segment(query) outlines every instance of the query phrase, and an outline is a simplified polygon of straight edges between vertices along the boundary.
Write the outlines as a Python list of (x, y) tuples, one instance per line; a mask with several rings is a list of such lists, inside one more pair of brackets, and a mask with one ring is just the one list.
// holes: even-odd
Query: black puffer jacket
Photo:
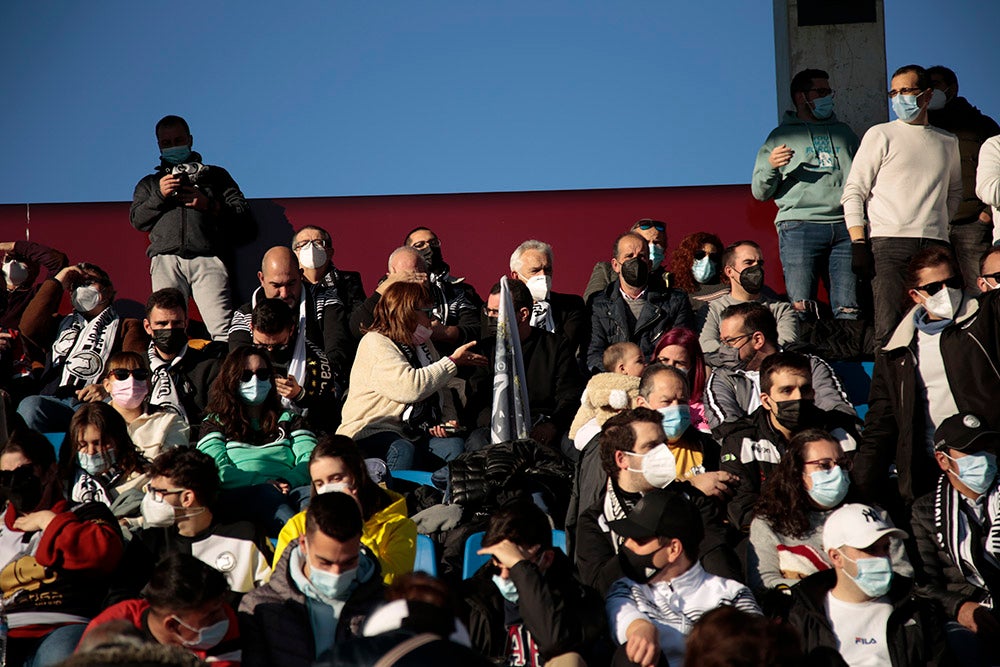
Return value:
[[(938, 667), (956, 664), (946, 647), (943, 629), (945, 619), (936, 601), (914, 595), (912, 580), (896, 575), (887, 597), (894, 608), (888, 620), (886, 635), (891, 662), (894, 667)], [(792, 588), (792, 603), (788, 623), (798, 630), (802, 638), (802, 647), (809, 665), (848, 665), (836, 652), (838, 642), (826, 613), (826, 596), (836, 583), (836, 570), (826, 570), (810, 576)]]
[(558, 519), (564, 518), (569, 496), (573, 471), (557, 451), (540, 446), (532, 440), (519, 440), (491, 445), (479, 451), (466, 453), (449, 463), (449, 471), (452, 502), (479, 513), (488, 513), (517, 496), (541, 492), (549, 506), (551, 516)]
[[(250, 206), (237, 184), (226, 170), (217, 166), (208, 166), (207, 171), (198, 180), (197, 187), (207, 195), (212, 206), (219, 204), (219, 210), (199, 211), (182, 203), (175, 197), (163, 198), (158, 183), (173, 165), (161, 162), (156, 172), (145, 177), (136, 185), (130, 212), (132, 226), (139, 231), (149, 232), (150, 245), (146, 252), (149, 257), (164, 254), (186, 258), (220, 256), (233, 245), (253, 238), (256, 232)], [(202, 162), (201, 155), (192, 152), (189, 162)]]

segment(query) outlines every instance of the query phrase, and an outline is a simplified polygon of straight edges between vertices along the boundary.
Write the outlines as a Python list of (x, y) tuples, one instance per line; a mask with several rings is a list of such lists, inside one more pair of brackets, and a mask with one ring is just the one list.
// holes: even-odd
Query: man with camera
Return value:
[(130, 216), (133, 227), (149, 234), (150, 245), (147, 252), (151, 260), (152, 292), (171, 287), (179, 289), (188, 298), (193, 297), (214, 340), (226, 340), (232, 311), (228, 272), (220, 255), (225, 246), (222, 241), (245, 237), (253, 229), (250, 208), (238, 185), (224, 168), (203, 164), (201, 156), (191, 150), (193, 140), (186, 121), (178, 116), (166, 116), (157, 123), (155, 130), (162, 159), (155, 172), (143, 178), (136, 186)]

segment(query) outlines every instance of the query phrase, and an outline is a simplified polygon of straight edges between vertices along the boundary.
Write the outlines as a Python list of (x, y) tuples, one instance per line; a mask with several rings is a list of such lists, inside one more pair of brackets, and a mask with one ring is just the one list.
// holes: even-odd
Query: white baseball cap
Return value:
[(862, 504), (845, 504), (828, 516), (823, 529), (823, 551), (847, 546), (860, 549), (868, 548), (884, 535), (892, 535), (904, 540), (908, 537), (905, 532), (892, 526), (875, 508)]

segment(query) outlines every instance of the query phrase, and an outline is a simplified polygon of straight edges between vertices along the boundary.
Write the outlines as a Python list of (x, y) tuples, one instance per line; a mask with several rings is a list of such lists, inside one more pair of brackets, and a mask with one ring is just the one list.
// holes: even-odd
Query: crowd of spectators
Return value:
[[(860, 138), (833, 114), (834, 91), (826, 71), (806, 69), (791, 80), (791, 109), (761, 147), (752, 171), (752, 194), (777, 203), (776, 227), (786, 295), (765, 285), (761, 244), (704, 230), (681, 239), (668, 262), (667, 223), (645, 218), (626, 225), (579, 295), (553, 292), (553, 248), (541, 239), (513, 240), (504, 278), (481, 293), (445, 260), (445, 244), (432, 229), (416, 227), (386, 259), (386, 273), (369, 295), (358, 273), (333, 265), (334, 238), (328, 229), (308, 225), (263, 255), (252, 299), (234, 309), (230, 286), (231, 247), (255, 229), (248, 202), (227, 170), (203, 163), (184, 119), (167, 115), (154, 127), (162, 163), (135, 186), (131, 225), (149, 235), (152, 284), (143, 319), (120, 316), (112, 277), (99, 266), (32, 242), (3, 243), (0, 345), (0, 664), (30, 667), (85, 664), (358, 665), (494, 664), (511, 665), (1000, 665), (1000, 481), (997, 474), (1000, 423), (1000, 251), (993, 221), (1000, 205), (1000, 127), (958, 95), (958, 79), (948, 68), (910, 65), (893, 73), (889, 95), (897, 120), (873, 126)], [(526, 420), (515, 437), (499, 438), (506, 390), (524, 395)], [(838, 369), (873, 361), (870, 394), (851, 397)], [(193, 298), (208, 334), (195, 336), (188, 313)]]

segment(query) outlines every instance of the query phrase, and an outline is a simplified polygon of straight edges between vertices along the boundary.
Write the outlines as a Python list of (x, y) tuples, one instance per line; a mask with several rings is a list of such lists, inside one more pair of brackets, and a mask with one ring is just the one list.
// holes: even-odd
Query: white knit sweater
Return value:
[(891, 237), (948, 240), (948, 223), (957, 210), (962, 198), (961, 166), (957, 139), (953, 134), (929, 125), (912, 125), (899, 120), (876, 125), (866, 132), (856, 154), (841, 198), (848, 227), (863, 227), (866, 205), (871, 237)]

